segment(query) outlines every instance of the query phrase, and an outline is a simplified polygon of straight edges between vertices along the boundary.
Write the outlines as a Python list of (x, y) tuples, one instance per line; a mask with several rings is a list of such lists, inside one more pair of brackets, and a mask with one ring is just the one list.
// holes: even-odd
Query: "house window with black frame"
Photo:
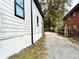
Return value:
[(39, 17), (37, 15), (37, 26), (39, 26)]
[(24, 19), (25, 18), (24, 9), (24, 0), (15, 0), (15, 16), (20, 17), (18, 18)]

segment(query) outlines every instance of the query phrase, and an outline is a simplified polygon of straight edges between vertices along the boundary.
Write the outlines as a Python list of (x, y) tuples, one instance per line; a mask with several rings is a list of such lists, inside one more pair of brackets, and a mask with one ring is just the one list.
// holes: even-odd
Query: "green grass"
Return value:
[(45, 56), (45, 40), (43, 36), (42, 38), (35, 43), (35, 45), (32, 45), (24, 49), (18, 53), (13, 55), (8, 58), (9, 59), (46, 59)]

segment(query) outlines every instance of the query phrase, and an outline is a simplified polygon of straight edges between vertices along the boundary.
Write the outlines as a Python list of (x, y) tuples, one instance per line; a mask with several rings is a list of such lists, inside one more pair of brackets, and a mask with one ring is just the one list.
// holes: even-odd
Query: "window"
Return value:
[(37, 26), (39, 26), (39, 17), (37, 15)]
[(77, 15), (76, 14), (74, 11), (73, 16), (73, 17)]
[(24, 9), (24, 0), (15, 0), (15, 16), (20, 17), (18, 18), (24, 19), (25, 18)]
[(67, 19), (70, 20), (70, 17)]
[(75, 28), (73, 29), (77, 29), (77, 26), (76, 25), (72, 26)]

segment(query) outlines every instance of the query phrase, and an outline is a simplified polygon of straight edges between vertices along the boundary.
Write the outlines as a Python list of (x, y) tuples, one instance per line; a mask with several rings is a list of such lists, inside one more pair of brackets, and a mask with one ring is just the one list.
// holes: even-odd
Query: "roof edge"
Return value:
[(68, 19), (68, 18), (79, 6), (79, 2), (75, 7), (71, 8), (73, 9), (68, 13), (66, 15), (63, 19), (64, 20)]
[(42, 17), (44, 17), (40, 4), (38, 0), (33, 0), (35, 3)]

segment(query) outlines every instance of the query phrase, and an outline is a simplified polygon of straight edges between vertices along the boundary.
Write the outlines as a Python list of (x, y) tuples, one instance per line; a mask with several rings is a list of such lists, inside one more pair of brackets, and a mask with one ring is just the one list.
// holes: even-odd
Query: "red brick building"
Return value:
[(65, 35), (68, 36), (69, 34), (73, 35), (76, 34), (74, 35), (79, 35), (79, 3), (67, 14), (64, 18), (65, 29), (64, 27), (65, 31)]

